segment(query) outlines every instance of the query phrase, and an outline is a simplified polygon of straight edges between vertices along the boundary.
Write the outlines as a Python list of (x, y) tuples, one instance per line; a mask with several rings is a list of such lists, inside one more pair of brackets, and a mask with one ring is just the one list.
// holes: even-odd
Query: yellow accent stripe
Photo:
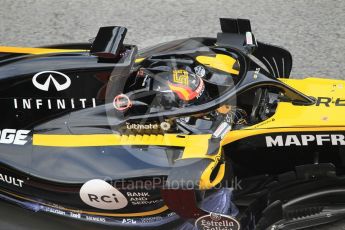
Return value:
[(228, 133), (223, 140), (222, 143), (224, 145), (231, 143), (244, 138), (258, 135), (263, 134), (277, 133), (296, 132), (327, 131), (345, 131), (345, 127), (296, 127), (292, 128), (278, 128), (258, 129), (252, 129), (234, 130)]
[(208, 142), (211, 137), (211, 134), (191, 135), (168, 134), (162, 135), (129, 135), (107, 134), (74, 135), (63, 135), (41, 134), (33, 134), (33, 145), (36, 146), (59, 147), (84, 147), (107, 146), (122, 146), (143, 145), (162, 146), (185, 147), (182, 159), (189, 158), (214, 158), (214, 156), (207, 155), (208, 146)]
[(40, 54), (59, 53), (82, 52), (86, 52), (89, 50), (73, 49), (61, 49), (43, 48), (38, 48), (20, 47), (14, 47), (0, 46), (0, 53), (12, 53), (29, 54), (33, 54), (37, 55)]
[[(143, 212), (135, 213), (108, 213), (92, 212), (86, 211), (76, 210), (60, 207), (59, 206), (59, 210), (68, 211), (72, 212), (85, 214), (92, 215), (115, 217), (135, 217), (150, 216), (158, 214), (168, 210), (168, 207), (165, 205), (160, 208), (155, 210)], [(52, 205), (46, 204), (42, 202), (38, 201), (25, 197), (16, 194), (0, 189), (0, 191), (9, 195), (28, 201), (39, 204), (56, 209), (56, 207)]]
[(163, 135), (129, 135), (107, 134), (100, 134), (78, 135), (67, 135), (41, 134), (33, 134), (33, 145), (45, 146), (62, 147), (81, 147), (104, 146), (131, 145), (162, 145), (185, 146), (185, 140), (188, 136), (181, 135), (181, 138), (176, 135), (167, 134)]

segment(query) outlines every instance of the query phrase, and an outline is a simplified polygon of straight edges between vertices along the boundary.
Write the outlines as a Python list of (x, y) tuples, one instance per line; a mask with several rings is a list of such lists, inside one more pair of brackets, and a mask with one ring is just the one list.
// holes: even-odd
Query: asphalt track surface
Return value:
[[(115, 25), (125, 26), (129, 29), (126, 39), (126, 43), (136, 44), (141, 48), (158, 43), (179, 38), (201, 36), (215, 36), (220, 30), (218, 17), (247, 18), (251, 19), (253, 31), (258, 40), (282, 46), (290, 50), (294, 58), (293, 77), (300, 78), (311, 76), (345, 79), (345, 0), (306, 0), (295, 1), (273, 0), (269, 1), (261, 0), (221, 0), (217, 1), (187, 0), (180, 1), (172, 0), (161, 1), (155, 0), (146, 1), (142, 0), (129, 1), (119, 0), (27, 0), (20, 1), (8, 0), (0, 0), (0, 46), (40, 46), (50, 44), (73, 42), (85, 42), (94, 37), (100, 26)], [(86, 226), (82, 223), (70, 223), (58, 217), (42, 214), (32, 213), (0, 202), (0, 230), (45, 229), (53, 230), (58, 229), (110, 229), (93, 226)], [(345, 229), (345, 224), (337, 224), (323, 229)]]

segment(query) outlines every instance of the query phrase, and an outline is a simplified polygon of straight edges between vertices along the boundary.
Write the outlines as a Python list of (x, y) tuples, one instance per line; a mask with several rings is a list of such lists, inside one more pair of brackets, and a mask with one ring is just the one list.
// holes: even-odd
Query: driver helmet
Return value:
[(190, 103), (195, 101), (202, 97), (204, 94), (205, 85), (203, 79), (198, 76), (192, 72), (187, 70), (188, 69), (181, 68), (177, 68), (179, 69), (173, 69), (171, 73), (168, 74), (167, 83), (169, 88), (177, 97), (180, 100), (184, 103)]

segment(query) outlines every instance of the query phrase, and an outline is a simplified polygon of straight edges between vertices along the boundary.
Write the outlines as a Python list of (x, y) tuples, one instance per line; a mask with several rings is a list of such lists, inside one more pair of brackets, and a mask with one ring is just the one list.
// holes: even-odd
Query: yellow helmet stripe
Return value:
[(170, 84), (169, 85), (170, 89), (179, 94), (180, 94), (181, 97), (182, 95), (184, 100), (188, 100), (190, 99), (189, 95), (190, 97), (190, 93), (185, 89), (181, 87), (176, 87)]

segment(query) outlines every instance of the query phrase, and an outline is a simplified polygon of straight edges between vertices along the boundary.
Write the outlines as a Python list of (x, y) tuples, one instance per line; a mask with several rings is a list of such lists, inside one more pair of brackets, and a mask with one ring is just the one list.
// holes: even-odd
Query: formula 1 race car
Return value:
[(127, 30), (123, 27), (102, 27), (91, 43), (67, 44), (36, 48), (0, 47), (0, 102), (2, 110), (0, 145), (0, 199), (37, 212), (46, 212), (77, 221), (83, 221), (123, 228), (130, 227), (177, 229), (298, 229), (334, 222), (345, 217), (345, 134), (345, 81), (319, 78), (289, 79), (292, 66), (292, 55), (285, 49), (257, 41), (252, 33), (249, 20), (221, 18), (221, 31), (216, 38), (191, 38), (172, 41), (138, 51), (136, 46), (123, 44)]

